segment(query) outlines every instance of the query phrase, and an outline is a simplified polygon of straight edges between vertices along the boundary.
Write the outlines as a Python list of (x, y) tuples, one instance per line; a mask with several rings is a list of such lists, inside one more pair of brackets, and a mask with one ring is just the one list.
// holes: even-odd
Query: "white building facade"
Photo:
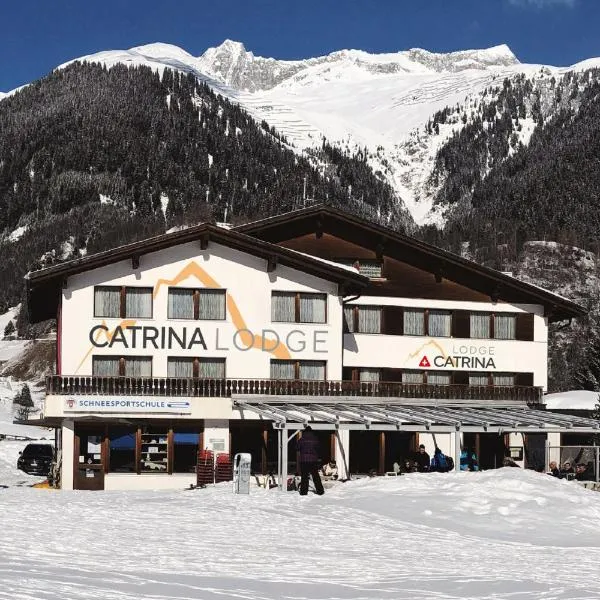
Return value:
[[(274, 470), (276, 449), (274, 426), (258, 407), (293, 401), (314, 407), (329, 402), (407, 405), (421, 404), (504, 407), (538, 405), (547, 384), (548, 321), (577, 317), (583, 311), (566, 300), (405, 237), (321, 207), (227, 231), (207, 224), (56, 266), (27, 276), (32, 321), (57, 315), (57, 374), (49, 379), (43, 419), (60, 429), (62, 460), (61, 482), (64, 489), (105, 489), (180, 488), (195, 483), (198, 452), (204, 448), (219, 453), (252, 452), (254, 472)], [(385, 472), (424, 442), (431, 455), (436, 445), (445, 453), (457, 457), (456, 435), (412, 431), (382, 432), (364, 431), (320, 432), (324, 460), (336, 460), (343, 472)], [(523, 443), (519, 436), (465, 433), (461, 442), (477, 451), (486, 467), (500, 466), (502, 453)], [(412, 244), (412, 254), (398, 246)]]

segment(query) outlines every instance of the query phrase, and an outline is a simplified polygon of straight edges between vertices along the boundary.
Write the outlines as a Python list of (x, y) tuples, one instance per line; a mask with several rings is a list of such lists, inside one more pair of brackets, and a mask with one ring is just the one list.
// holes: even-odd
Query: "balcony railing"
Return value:
[(341, 397), (375, 397), (420, 399), (433, 400), (514, 401), (532, 404), (540, 403), (542, 398), (542, 388), (530, 386), (494, 386), (415, 384), (395, 382), (314, 381), (259, 379), (159, 378), (69, 376), (49, 376), (46, 380), (46, 390), (48, 394), (61, 395), (95, 395), (191, 397), (228, 397), (238, 395)]

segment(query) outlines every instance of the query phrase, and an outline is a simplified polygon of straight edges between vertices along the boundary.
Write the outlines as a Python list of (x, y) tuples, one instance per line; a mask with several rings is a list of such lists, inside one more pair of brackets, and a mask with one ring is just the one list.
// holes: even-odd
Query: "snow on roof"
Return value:
[(295, 253), (320, 262), (325, 264), (345, 270), (349, 271), (355, 274), (360, 274), (358, 269), (352, 266), (332, 261), (325, 259), (312, 255), (295, 250), (287, 248), (285, 249)]
[(598, 392), (583, 390), (574, 390), (565, 392), (544, 395), (544, 401), (548, 410), (594, 410), (599, 401), (600, 395)]

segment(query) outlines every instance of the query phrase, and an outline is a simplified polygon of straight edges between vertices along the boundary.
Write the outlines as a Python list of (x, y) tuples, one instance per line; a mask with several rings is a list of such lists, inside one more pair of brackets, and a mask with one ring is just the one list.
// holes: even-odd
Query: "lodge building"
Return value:
[[(57, 318), (57, 374), (48, 378), (42, 421), (56, 428), (62, 456), (61, 479), (63, 489), (183, 488), (193, 482), (198, 448), (208, 448), (216, 452), (252, 452), (254, 472), (277, 471), (281, 479), (294, 468), (293, 433), (309, 422), (321, 437), (323, 460), (335, 459), (343, 473), (385, 472), (424, 442), (431, 454), (435, 443), (451, 456), (467, 445), (477, 451), (482, 468), (498, 467), (509, 449), (522, 448), (525, 437), (532, 440), (567, 427), (567, 417), (547, 417), (541, 410), (547, 383), (548, 323), (580, 317), (584, 309), (564, 298), (402, 234), (321, 205), (229, 229), (205, 223), (27, 274), (28, 306), (32, 322)], [(570, 419), (569, 428), (592, 428), (590, 421)]]

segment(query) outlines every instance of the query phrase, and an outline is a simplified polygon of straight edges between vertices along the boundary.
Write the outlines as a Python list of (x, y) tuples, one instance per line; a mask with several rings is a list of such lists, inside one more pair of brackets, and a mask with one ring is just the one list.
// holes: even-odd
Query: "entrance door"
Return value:
[(106, 457), (105, 442), (106, 438), (104, 426), (89, 427), (76, 425), (75, 431), (74, 482), (74, 489), (85, 490), (104, 490), (104, 468)]

